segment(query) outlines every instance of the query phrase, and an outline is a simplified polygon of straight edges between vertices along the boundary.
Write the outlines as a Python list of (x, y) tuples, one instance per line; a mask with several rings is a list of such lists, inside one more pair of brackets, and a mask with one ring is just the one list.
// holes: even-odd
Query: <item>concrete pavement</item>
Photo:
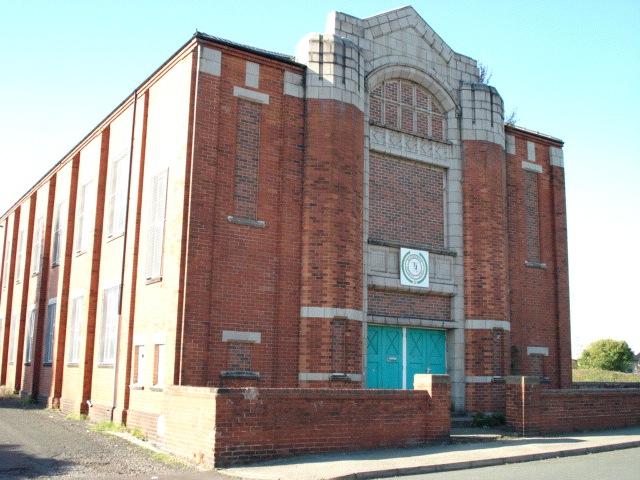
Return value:
[(415, 448), (368, 451), (304, 456), (220, 470), (220, 473), (245, 479), (276, 480), (300, 479), (315, 480), (334, 480), (370, 479), (456, 470), (594, 453), (634, 447), (640, 447), (640, 426), (622, 429), (540, 437), (511, 437), (505, 432), (486, 431), (479, 435), (468, 430), (451, 431), (454, 443)]

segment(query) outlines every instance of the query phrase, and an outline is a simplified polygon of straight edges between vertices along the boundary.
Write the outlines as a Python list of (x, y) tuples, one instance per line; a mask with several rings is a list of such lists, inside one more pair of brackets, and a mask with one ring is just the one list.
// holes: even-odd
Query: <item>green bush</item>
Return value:
[(634, 354), (626, 341), (618, 341), (610, 339), (604, 339), (592, 343), (583, 351), (582, 355), (578, 361), (579, 368), (588, 368), (612, 371), (627, 372), (633, 364), (634, 360)]
[(480, 427), (493, 428), (507, 424), (506, 423), (506, 416), (501, 413), (486, 413), (479, 412), (475, 413), (471, 423), (471, 427)]

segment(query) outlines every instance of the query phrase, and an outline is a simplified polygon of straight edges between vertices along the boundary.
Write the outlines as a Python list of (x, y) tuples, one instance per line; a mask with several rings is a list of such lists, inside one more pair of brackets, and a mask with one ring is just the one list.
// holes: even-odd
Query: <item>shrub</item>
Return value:
[(584, 351), (578, 362), (579, 368), (592, 368), (611, 371), (628, 372), (634, 361), (634, 354), (626, 341), (618, 341), (610, 339), (604, 339), (591, 343)]

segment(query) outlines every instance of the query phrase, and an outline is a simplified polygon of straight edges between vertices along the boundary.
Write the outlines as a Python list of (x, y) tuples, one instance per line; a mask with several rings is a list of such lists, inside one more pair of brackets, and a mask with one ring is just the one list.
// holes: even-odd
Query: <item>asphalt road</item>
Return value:
[(138, 446), (122, 438), (89, 430), (91, 424), (86, 421), (69, 419), (57, 411), (46, 410), (27, 405), (17, 397), (0, 397), (0, 478), (13, 480), (30, 478), (47, 479), (76, 479), (80, 478), (103, 479), (180, 479), (184, 480), (209, 479), (230, 479), (214, 471), (203, 472), (189, 465), (176, 461), (169, 456), (154, 456), (152, 451)]
[(640, 478), (640, 448), (631, 448), (623, 450), (586, 455), (498, 466), (423, 475), (407, 476), (401, 478), (405, 480), (520, 480), (543, 479), (582, 480), (606, 480), (610, 479), (619, 480)]

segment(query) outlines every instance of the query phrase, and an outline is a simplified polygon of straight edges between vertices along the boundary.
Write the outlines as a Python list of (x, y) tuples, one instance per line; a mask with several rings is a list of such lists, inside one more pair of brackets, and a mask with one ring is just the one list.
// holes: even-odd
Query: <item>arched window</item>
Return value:
[(443, 109), (429, 92), (414, 82), (397, 79), (390, 79), (379, 85), (371, 92), (370, 101), (370, 121), (375, 124), (399, 130), (440, 140), (445, 140), (445, 115)]

